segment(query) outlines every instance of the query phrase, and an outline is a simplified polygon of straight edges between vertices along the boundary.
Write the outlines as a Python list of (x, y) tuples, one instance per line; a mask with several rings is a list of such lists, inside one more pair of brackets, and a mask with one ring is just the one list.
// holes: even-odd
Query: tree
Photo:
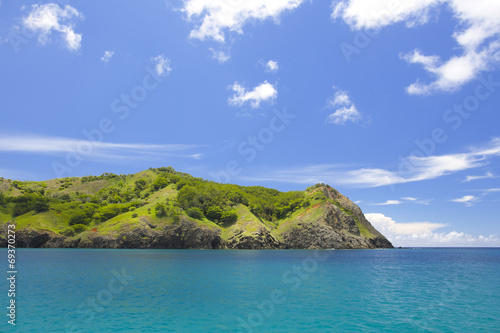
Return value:
[(205, 214), (205, 215), (209, 220), (214, 221), (220, 221), (222, 216), (223, 211), (222, 210), (219, 206), (209, 206), (207, 210)]
[(193, 218), (198, 219), (202, 219), (203, 217), (203, 213), (200, 208), (195, 207), (191, 207), (186, 211), (187, 215)]
[(78, 211), (79, 212), (75, 212), (70, 218), (69, 226), (70, 225), (87, 225), (89, 222), (85, 213)]
[(221, 223), (226, 225), (229, 224), (235, 223), (238, 219), (238, 216), (236, 212), (234, 211), (224, 211), (221, 216)]
[(155, 211), (156, 217), (162, 217), (167, 215), (167, 210), (165, 206), (165, 205), (158, 203), (155, 207)]
[(39, 213), (44, 212), (49, 210), (49, 205), (47, 201), (45, 200), (37, 200), (33, 205), (33, 207), (36, 213)]
[(147, 183), (145, 179), (140, 179), (136, 181), (135, 182), (135, 188), (139, 190), (140, 191), (144, 190)]
[(152, 186), (154, 190), (158, 190), (166, 187), (170, 184), (169, 183), (167, 179), (163, 177), (157, 177), (155, 181), (153, 182)]

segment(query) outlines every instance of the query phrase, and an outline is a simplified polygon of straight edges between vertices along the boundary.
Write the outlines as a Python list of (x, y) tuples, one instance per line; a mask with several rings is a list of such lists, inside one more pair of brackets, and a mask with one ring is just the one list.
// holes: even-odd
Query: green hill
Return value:
[(330, 186), (319, 183), (302, 191), (285, 192), (258, 186), (243, 186), (216, 183), (175, 171), (171, 166), (143, 171), (130, 175), (104, 174), (100, 176), (75, 177), (56, 179), (41, 182), (21, 181), (0, 178), (0, 225), (4, 231), (0, 239), (0, 246), (6, 246), (7, 224), (16, 224), (17, 247), (82, 247), (105, 248), (238, 248), (243, 249), (306, 248), (385, 248), (393, 246), (365, 218), (358, 206)]

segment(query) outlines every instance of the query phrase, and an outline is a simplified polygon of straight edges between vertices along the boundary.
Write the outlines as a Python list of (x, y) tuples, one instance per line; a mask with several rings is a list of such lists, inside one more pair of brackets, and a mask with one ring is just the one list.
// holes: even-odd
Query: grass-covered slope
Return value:
[[(19, 246), (34, 247), (55, 247), (222, 248), (357, 248), (390, 247), (390, 243), (367, 222), (360, 209), (348, 199), (327, 185), (319, 184), (302, 191), (283, 192), (258, 186), (249, 187), (215, 183), (188, 175), (168, 167), (147, 170), (131, 175), (104, 174), (100, 176), (75, 177), (49, 180), (41, 182), (19, 181), (0, 178), (0, 224), (5, 229), (7, 223), (16, 223)], [(5, 245), (4, 232), (0, 244)]]

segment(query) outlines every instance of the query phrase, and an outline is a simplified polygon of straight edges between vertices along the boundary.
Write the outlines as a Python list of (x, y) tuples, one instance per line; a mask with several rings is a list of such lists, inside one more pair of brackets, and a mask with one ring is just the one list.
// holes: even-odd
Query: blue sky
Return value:
[(299, 190), (318, 182), (327, 182), (359, 204), (371, 222), (397, 246), (500, 246), (500, 222), (497, 214), (500, 200), (500, 114), (500, 3), (495, 0), (418, 0), (397, 2), (386, 0), (319, 1), (291, 0), (259, 0), (111, 1), (97, 2), (60, 0), (55, 2), (1, 1), (0, 11), (0, 175), (7, 179), (38, 180), (112, 172), (119, 174), (134, 173), (151, 167), (168, 166), (204, 178), (246, 185), (262, 185), (284, 190)]

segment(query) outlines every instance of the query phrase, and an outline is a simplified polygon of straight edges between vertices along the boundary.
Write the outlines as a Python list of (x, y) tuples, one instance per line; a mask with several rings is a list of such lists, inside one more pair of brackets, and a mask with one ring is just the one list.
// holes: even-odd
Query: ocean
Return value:
[[(425, 248), (421, 249), (362, 250), (114, 250), (88, 249), (17, 249), (17, 256), (15, 328), (8, 324), (9, 280), (3, 279), (3, 320), (0, 326), (2, 332), (466, 332), (500, 332), (500, 248)], [(5, 275), (8, 269), (5, 255)]]

